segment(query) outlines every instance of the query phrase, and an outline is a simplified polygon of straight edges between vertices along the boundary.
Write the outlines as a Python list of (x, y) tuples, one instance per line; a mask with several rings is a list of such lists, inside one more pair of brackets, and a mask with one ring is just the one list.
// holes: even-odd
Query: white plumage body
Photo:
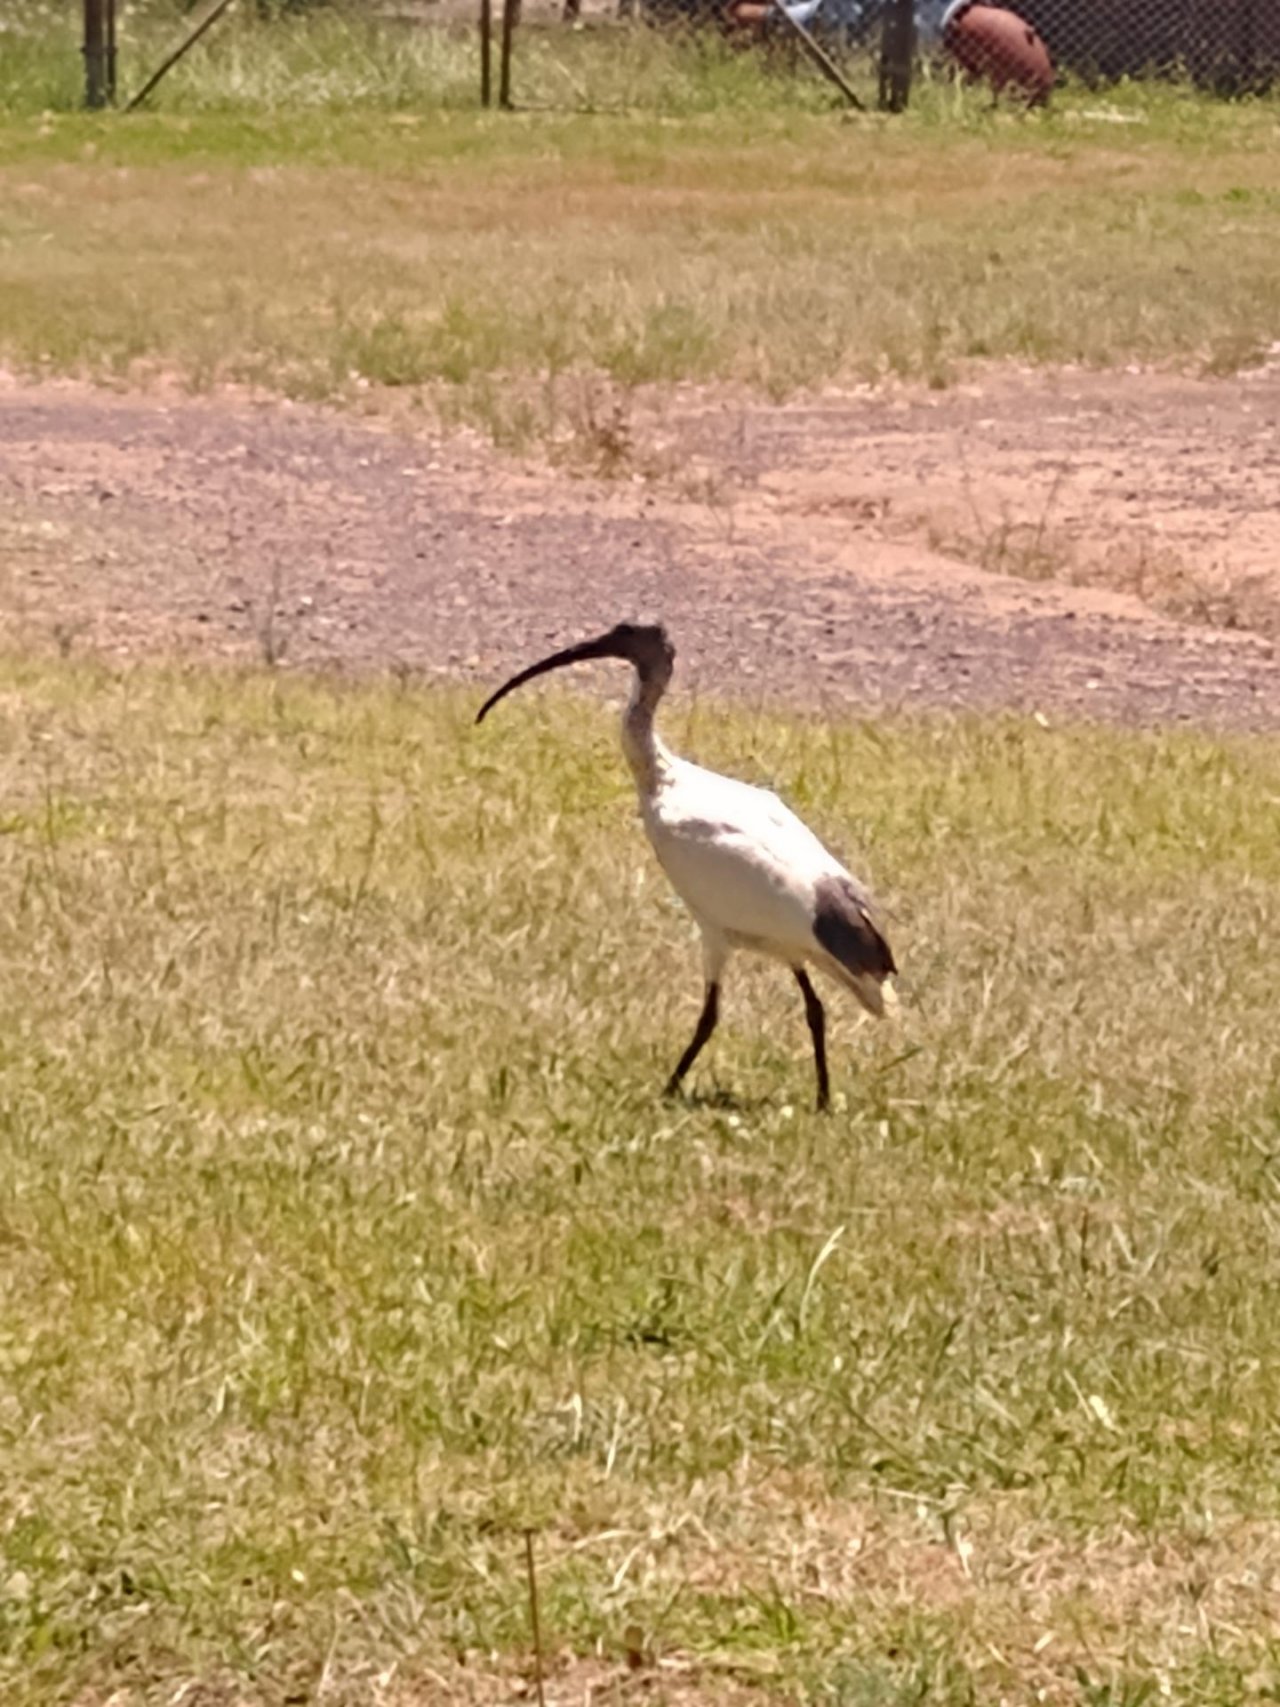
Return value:
[(703, 932), (709, 977), (717, 977), (730, 949), (743, 949), (795, 967), (811, 964), (836, 977), (874, 1014), (883, 1012), (882, 986), (875, 980), (853, 975), (822, 948), (814, 936), (813, 923), (818, 906), (817, 885), (823, 880), (843, 881), (861, 894), (861, 887), (807, 826), (773, 792), (709, 770), (659, 749), (653, 786), (638, 788), (642, 821), (661, 867)]

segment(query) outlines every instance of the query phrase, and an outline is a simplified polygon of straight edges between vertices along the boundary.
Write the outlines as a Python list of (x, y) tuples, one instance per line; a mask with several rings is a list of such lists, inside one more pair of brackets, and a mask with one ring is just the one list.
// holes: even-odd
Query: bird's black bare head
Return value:
[(674, 647), (661, 624), (640, 624), (624, 622), (595, 639), (577, 644), (542, 659), (511, 678), (492, 694), (477, 713), (476, 722), (481, 723), (491, 708), (513, 690), (541, 674), (576, 663), (605, 658), (617, 658), (631, 663), (643, 683), (654, 686), (659, 694), (670, 679), (675, 657)]
[(661, 624), (638, 624), (626, 622), (617, 625), (603, 640), (612, 642), (617, 648), (615, 655), (629, 660), (644, 678), (660, 676), (668, 680), (674, 665), (675, 650), (665, 629)]

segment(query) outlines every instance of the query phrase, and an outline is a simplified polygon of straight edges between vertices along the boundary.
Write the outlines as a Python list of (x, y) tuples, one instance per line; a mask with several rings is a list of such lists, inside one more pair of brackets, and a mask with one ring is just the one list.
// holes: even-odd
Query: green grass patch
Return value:
[(815, 1117), (804, 1019), (788, 978), (768, 967), (731, 973), (724, 1024), (681, 1106), (657, 1097), (700, 1001), (693, 935), (642, 842), (608, 711), (592, 702), (532, 696), (475, 732), (472, 693), (8, 660), (0, 671), (4, 990), (0, 995), (0, 1687), (7, 1702), (172, 1700), (196, 1680), (236, 1701), (464, 1699), (527, 1663), (522, 1527), (537, 1528), (545, 1630), (561, 1691), (635, 1644), (712, 1701), (747, 1685), (781, 1700), (1237, 1703), (1267, 1698), (1277, 1654), (1280, 1112), (1273, 945), (1280, 927), (1280, 752), (1274, 743), (971, 722), (826, 723), (676, 706), (667, 733), (705, 760), (776, 784), (880, 886), (906, 977), (904, 1033), (877, 1032), (832, 999), (836, 1112)]
[[(582, 388), (690, 380), (737, 382), (777, 397), (810, 385), (900, 375), (945, 385), (973, 361), (1176, 362), (1217, 371), (1249, 364), (1270, 348), (1280, 316), (1280, 203), (1272, 170), (1280, 123), (1275, 102), (1218, 103), (1177, 88), (1065, 92), (1048, 114), (989, 113), (983, 97), (931, 83), (905, 118), (850, 117), (831, 108), (826, 87), (772, 71), (754, 55), (664, 42), (650, 32), (529, 30), (521, 64), (564, 69), (575, 112), (477, 113), (470, 37), (323, 16), (287, 26), (228, 22), (162, 89), (156, 112), (95, 117), (58, 110), (69, 41), (41, 34), (47, 76), (18, 56), (0, 100), (0, 358), (29, 371), (143, 379), (159, 371), (197, 387), (236, 379), (299, 395), (344, 398), (407, 392), (514, 441), (589, 430)], [(607, 100), (592, 78), (633, 80)]]

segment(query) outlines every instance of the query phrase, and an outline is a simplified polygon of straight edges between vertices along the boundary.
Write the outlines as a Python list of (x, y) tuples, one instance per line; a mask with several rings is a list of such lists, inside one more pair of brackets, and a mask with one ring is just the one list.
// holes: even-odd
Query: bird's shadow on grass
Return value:
[(747, 1099), (731, 1091), (717, 1087), (710, 1090), (681, 1092), (673, 1094), (667, 1099), (671, 1106), (691, 1111), (733, 1112), (741, 1114), (760, 1113), (775, 1105), (771, 1097)]

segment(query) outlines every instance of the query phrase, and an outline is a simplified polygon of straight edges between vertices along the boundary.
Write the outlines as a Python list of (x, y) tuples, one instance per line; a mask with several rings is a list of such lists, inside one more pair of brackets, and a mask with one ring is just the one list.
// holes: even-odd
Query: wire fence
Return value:
[[(624, 21), (648, 26), (668, 43), (701, 52), (707, 58), (749, 54), (776, 76), (791, 78), (799, 88), (818, 79), (853, 105), (901, 111), (923, 79), (932, 86), (956, 78), (989, 85), (996, 94), (1040, 103), (1055, 86), (1078, 84), (1093, 87), (1123, 79), (1181, 80), (1223, 95), (1262, 93), (1280, 84), (1280, 0), (1011, 0), (1001, 7), (982, 0), (778, 0), (562, 0), (556, 14), (572, 25)], [(518, 45), (511, 85), (513, 102), (520, 105), (521, 93), (546, 95), (536, 56), (524, 61)]]
[[(923, 64), (943, 53), (941, 26), (947, 0), (505, 0), (518, 20), (510, 85), (513, 105), (555, 104), (548, 71), (579, 88), (585, 105), (596, 105), (602, 79), (585, 80), (587, 64), (604, 53), (631, 70), (624, 105), (658, 108), (687, 105), (692, 78), (720, 103), (741, 98), (902, 110)], [(577, 48), (537, 27), (563, 22), (596, 41)]]
[[(83, 97), (90, 106), (152, 97), (146, 73), (180, 67), (159, 98), (200, 102), (199, 82), (247, 89), (275, 53), (298, 99), (342, 81), (336, 64), (345, 44), (370, 100), (403, 105), (489, 103), (526, 108), (674, 112), (753, 104), (905, 108), (924, 86), (933, 90), (957, 78), (988, 86), (1001, 96), (1035, 102), (1072, 83), (1092, 87), (1122, 79), (1179, 79), (1230, 97), (1280, 87), (1280, 0), (1011, 0), (1002, 8), (983, 0), (363, 0), (334, 9), (312, 0), (208, 0), (194, 9), (132, 0), (81, 0)], [(46, 16), (51, 8), (13, 0), (13, 23), (0, 23), (0, 61), (21, 45), (20, 18)]]
[(1225, 94), (1263, 92), (1280, 77), (1280, 0), (1017, 0), (1017, 10), (1042, 36), (1060, 72), (1094, 83), (1129, 78), (1182, 76)]

